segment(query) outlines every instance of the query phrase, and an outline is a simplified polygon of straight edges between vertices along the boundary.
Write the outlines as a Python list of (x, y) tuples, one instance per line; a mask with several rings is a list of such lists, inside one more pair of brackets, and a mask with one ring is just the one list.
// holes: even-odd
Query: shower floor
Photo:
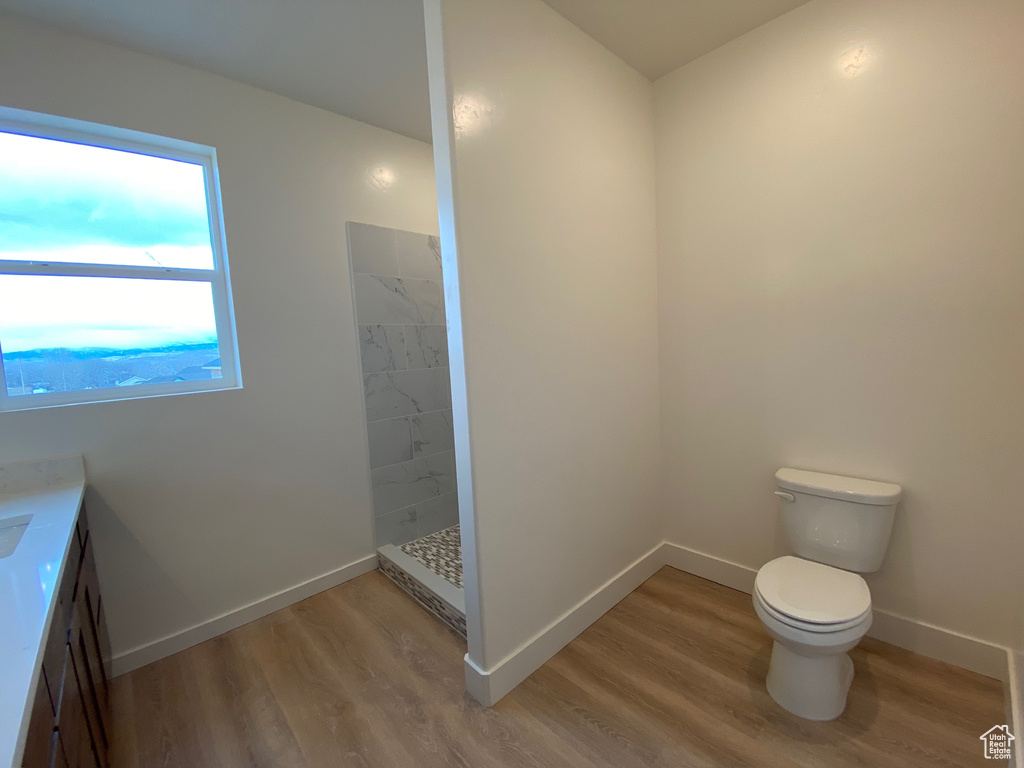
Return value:
[(425, 609), (439, 618), (462, 636), (466, 636), (460, 529), (457, 525), (400, 546), (387, 545), (378, 549), (378, 564), (381, 571), (418, 602)]
[(456, 525), (401, 546), (401, 550), (458, 588), (463, 589), (460, 525)]

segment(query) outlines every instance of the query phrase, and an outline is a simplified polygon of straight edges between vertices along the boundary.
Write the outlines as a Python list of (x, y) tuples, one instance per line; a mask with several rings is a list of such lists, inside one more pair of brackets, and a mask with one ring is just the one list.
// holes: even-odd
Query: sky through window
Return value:
[[(213, 270), (213, 259), (204, 167), (200, 164), (59, 140), (0, 132), (0, 260)], [(123, 348), (154, 347), (169, 343), (199, 343), (217, 341), (209, 284), (171, 281), (0, 275), (0, 342), (5, 353), (35, 349), (98, 347)]]

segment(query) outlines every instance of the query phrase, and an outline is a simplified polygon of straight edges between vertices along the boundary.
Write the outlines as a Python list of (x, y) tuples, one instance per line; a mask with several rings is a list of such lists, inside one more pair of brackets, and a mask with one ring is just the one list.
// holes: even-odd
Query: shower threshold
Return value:
[(436, 616), (464, 638), (466, 634), (464, 592), (462, 586), (462, 564), (460, 531), (457, 525), (400, 546), (386, 545), (377, 549), (379, 569), (428, 611)]

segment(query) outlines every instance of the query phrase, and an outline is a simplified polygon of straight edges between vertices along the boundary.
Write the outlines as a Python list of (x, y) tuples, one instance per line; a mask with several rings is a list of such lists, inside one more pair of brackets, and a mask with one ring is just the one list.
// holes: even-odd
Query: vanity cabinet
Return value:
[(102, 600), (100, 595), (85, 505), (79, 511), (78, 520), (61, 581), (56, 590), (53, 622), (45, 644), (40, 678), (30, 720), (22, 766), (28, 768), (107, 768), (110, 736), (109, 644)]

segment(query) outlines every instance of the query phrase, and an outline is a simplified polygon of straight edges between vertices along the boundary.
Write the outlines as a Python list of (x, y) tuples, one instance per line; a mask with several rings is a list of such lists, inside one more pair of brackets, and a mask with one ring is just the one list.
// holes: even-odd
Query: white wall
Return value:
[[(655, 84), (663, 437), (670, 541), (755, 568), (785, 550), (772, 494), (775, 469), (790, 466), (899, 482), (906, 488), (886, 563), (869, 581), (876, 607), (1000, 644), (1016, 646), (1022, 617), (1011, 565), (1021, 561), (1024, 485), (1024, 120), (1022, 6), (1019, 2), (935, 0), (816, 0), (662, 78)], [(842, 72), (843, 54), (863, 42), (874, 57), (852, 78)]]
[(451, 338), (462, 335), (461, 355), (452, 342), (452, 380), (467, 586), (470, 661), (487, 673), (660, 540), (655, 489), (659, 472), (655, 229), (651, 84), (538, 0), (428, 0), (426, 4), (434, 136), (441, 191), (442, 248)]
[[(215, 146), (218, 151), (244, 390), (0, 414), (0, 462), (73, 452), (85, 454), (99, 572), (116, 655), (373, 554), (366, 436), (343, 223), (348, 219), (425, 232), (438, 231), (430, 146), (190, 68), (2, 16), (0, 22), (0, 104), (130, 128)], [(369, 183), (367, 172), (380, 163), (391, 165), (397, 181), (384, 193)]]

